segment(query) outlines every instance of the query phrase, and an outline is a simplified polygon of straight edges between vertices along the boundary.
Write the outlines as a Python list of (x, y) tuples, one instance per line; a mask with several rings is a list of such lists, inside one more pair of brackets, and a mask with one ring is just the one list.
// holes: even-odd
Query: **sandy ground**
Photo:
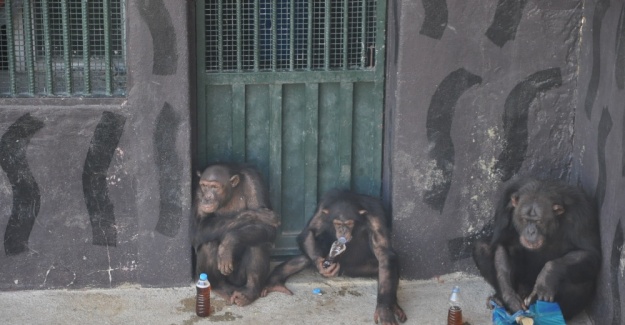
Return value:
[[(310, 270), (293, 276), (286, 285), (295, 293), (291, 296), (275, 292), (245, 307), (227, 305), (223, 299), (212, 296), (212, 315), (206, 318), (198, 318), (194, 312), (195, 287), (191, 283), (188, 287), (168, 288), (144, 288), (136, 286), (125, 286), (109, 289), (20, 291), (14, 292), (0, 292), (0, 324), (206, 324), (210, 323), (239, 324), (295, 324), (299, 325), (314, 324), (373, 324), (373, 314), (375, 306), (377, 285), (375, 280), (344, 278), (326, 279)], [(411, 281), (401, 280), (397, 299), (409, 318), (405, 324), (446, 324), (449, 295), (454, 284), (460, 286), (464, 321), (472, 325), (491, 324), (489, 311), (486, 307), (486, 299), (493, 291), (481, 278), (455, 273), (429, 280)], [(583, 312), (569, 324), (580, 325), (593, 324)], [(323, 294), (319, 295), (312, 294), (315, 288), (321, 289)]]

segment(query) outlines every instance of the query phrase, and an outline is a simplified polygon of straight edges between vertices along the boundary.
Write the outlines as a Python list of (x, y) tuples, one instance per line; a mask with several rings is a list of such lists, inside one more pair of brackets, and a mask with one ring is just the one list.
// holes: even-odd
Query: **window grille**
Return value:
[(205, 67), (207, 72), (242, 72), (364, 70), (373, 68), (375, 51), (376, 19), (377, 0), (218, 0), (206, 1), (204, 14), (205, 22)]
[(0, 0), (0, 97), (116, 97), (125, 96), (126, 86), (125, 39), (125, 0)]

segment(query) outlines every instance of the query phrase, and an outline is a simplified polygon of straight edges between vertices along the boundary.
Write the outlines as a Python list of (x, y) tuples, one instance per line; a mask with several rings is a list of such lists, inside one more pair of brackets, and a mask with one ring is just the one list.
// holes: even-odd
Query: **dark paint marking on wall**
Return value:
[(121, 115), (105, 111), (95, 129), (85, 161), (82, 178), (83, 186), (83, 192), (92, 228), (93, 239), (92, 243), (95, 245), (108, 246), (116, 246), (117, 242), (117, 234), (113, 203), (110, 201), (107, 183), (107, 171), (111, 162), (116, 149), (123, 132), (125, 121), (125, 117)]
[(604, 107), (598, 127), (598, 146), (597, 150), (598, 166), (598, 180), (595, 194), (595, 198), (599, 208), (601, 210), (604, 200), (606, 191), (607, 183), (606, 151), (606, 145), (607, 139), (612, 127), (612, 119), (607, 107)]
[(153, 60), (153, 75), (171, 75), (175, 74), (177, 70), (178, 56), (177, 44), (175, 31), (171, 17), (162, 0), (140, 0), (138, 8), (141, 17), (148, 26), (152, 39), (154, 57)]
[(31, 137), (45, 125), (42, 121), (34, 118), (28, 113), (23, 115), (14, 122), (0, 138), (0, 165), (6, 174), (12, 188), (13, 198), (11, 215), (8, 221), (4, 236), (4, 248), (6, 255), (16, 255), (28, 250), (28, 240), (40, 208), (40, 191), (28, 164), (26, 153)]
[(500, 174), (503, 181), (507, 181), (515, 174), (519, 171), (525, 158), (528, 144), (528, 116), (529, 108), (539, 92), (543, 92), (555, 87), (561, 86), (562, 81), (560, 68), (551, 68), (534, 73), (518, 84), (514, 87), (506, 99), (504, 106), (503, 124), (505, 141), (504, 147), (494, 167), (494, 172)]
[(183, 208), (182, 207), (182, 195), (180, 186), (183, 170), (181, 160), (177, 153), (176, 146), (176, 134), (178, 133), (180, 118), (175, 112), (169, 103), (166, 102), (158, 116), (153, 136), (154, 147), (156, 148), (156, 162), (159, 172), (160, 209), (158, 222), (155, 228), (156, 231), (168, 237), (176, 237), (180, 227)]
[(425, 17), (420, 32), (420, 34), (439, 40), (441, 39), (448, 23), (448, 10), (446, 0), (422, 0), (425, 13)]
[(592, 111), (599, 87), (601, 63), (601, 29), (604, 17), (610, 4), (610, 0), (599, 0), (596, 5), (594, 10), (592, 28), (592, 68), (591, 75), (587, 89), (584, 107), (587, 118), (590, 119)]
[(506, 42), (515, 39), (517, 29), (522, 17), (523, 10), (528, 0), (499, 0), (493, 21), (485, 34), (493, 43), (500, 47), (504, 46)]
[(436, 167), (442, 176), (424, 195), (424, 202), (436, 210), (442, 212), (451, 184), (453, 173), (455, 155), (453, 142), (451, 136), (451, 129), (456, 102), (466, 90), (474, 85), (482, 82), (482, 78), (469, 72), (462, 68), (452, 72), (443, 79), (432, 97), (428, 112), (426, 124), (427, 134), (430, 149), (429, 156), (436, 161)]
[(616, 49), (615, 72), (615, 78), (617, 86), (621, 90), (625, 88), (625, 3), (621, 9), (617, 28), (616, 39)]
[(622, 323), (621, 305), (619, 287), (620, 266), (623, 246), (624, 242), (623, 230), (621, 222), (619, 219), (616, 230), (613, 242), (610, 265), (611, 280), (610, 285), (612, 293), (612, 303), (613, 307), (612, 314), (612, 325), (621, 325)]
[(622, 176), (625, 177), (625, 113), (623, 116), (622, 135), (622, 162), (621, 160), (622, 168)]

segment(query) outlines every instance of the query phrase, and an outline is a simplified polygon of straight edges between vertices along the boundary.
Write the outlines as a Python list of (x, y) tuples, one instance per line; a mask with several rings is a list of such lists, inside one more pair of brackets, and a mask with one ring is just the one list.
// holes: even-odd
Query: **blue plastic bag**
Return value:
[(494, 325), (516, 325), (516, 317), (520, 316), (533, 318), (534, 322), (534, 325), (566, 325), (560, 308), (558, 304), (542, 301), (537, 301), (534, 304), (530, 305), (528, 311), (518, 311), (512, 315), (506, 312), (505, 308), (497, 304), (491, 300), (490, 302), (493, 307), (492, 320)]

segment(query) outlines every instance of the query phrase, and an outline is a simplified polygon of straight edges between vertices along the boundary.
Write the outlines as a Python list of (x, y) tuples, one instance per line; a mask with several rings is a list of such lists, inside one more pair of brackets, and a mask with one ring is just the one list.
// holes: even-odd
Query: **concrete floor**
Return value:
[[(110, 289), (18, 291), (14, 292), (0, 292), (0, 324), (48, 324), (205, 324), (219, 322), (225, 324), (278, 324), (282, 325), (333, 324), (372, 324), (376, 298), (376, 281), (368, 279), (337, 278), (328, 280), (310, 270), (293, 276), (286, 284), (295, 293), (292, 297), (279, 293), (273, 293), (245, 307), (229, 306), (222, 300), (213, 296), (212, 302), (213, 314), (207, 318), (199, 318), (194, 314), (195, 288), (191, 283), (188, 287), (172, 288), (143, 288), (135, 286), (126, 286)], [(477, 277), (456, 273), (429, 280), (413, 281), (401, 280), (398, 295), (399, 303), (408, 316), (407, 324), (446, 324), (447, 301), (453, 285), (460, 285), (464, 320), (472, 325), (491, 324), (489, 311), (486, 307), (486, 299), (493, 291), (483, 280)], [(580, 325), (593, 324), (583, 312), (571, 324)], [(311, 292), (316, 288), (321, 288), (323, 295), (315, 295)]]

